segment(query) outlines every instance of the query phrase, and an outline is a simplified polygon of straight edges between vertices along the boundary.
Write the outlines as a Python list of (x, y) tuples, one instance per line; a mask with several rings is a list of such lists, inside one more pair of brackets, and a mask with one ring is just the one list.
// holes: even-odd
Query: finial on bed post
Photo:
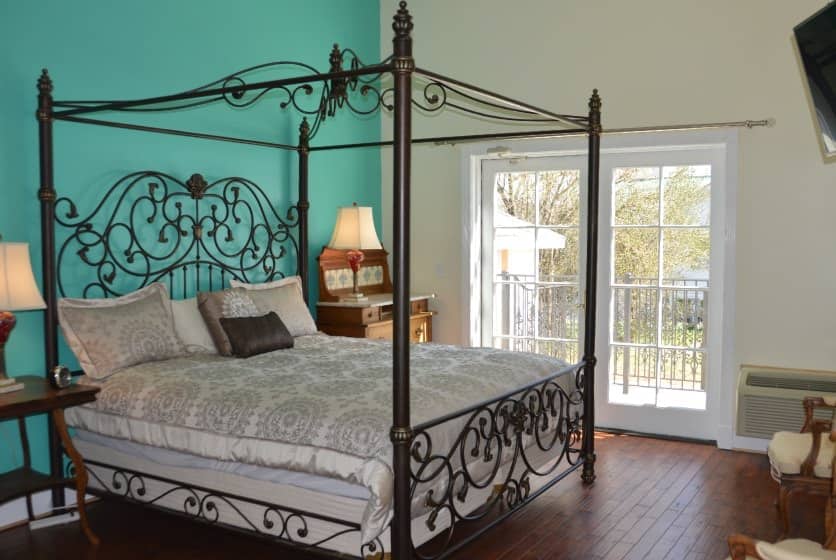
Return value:
[[(53, 120), (53, 81), (44, 67), (37, 81), (38, 91), (36, 117), (38, 123), (40, 184), (38, 192), (41, 214), (42, 272), (42, 291), (46, 305), (44, 324), (44, 344), (45, 362), (44, 367), (45, 377), (58, 363), (57, 336), (58, 325), (57, 312), (57, 299), (55, 269), (55, 207), (56, 193), (54, 187), (53, 164), (53, 138), (52, 134)], [(61, 445), (53, 422), (49, 421), (48, 426), (50, 472), (52, 477), (62, 478), (62, 460)], [(61, 507), (65, 503), (63, 489), (55, 488), (52, 492), (52, 507)]]
[[(590, 218), (587, 222), (587, 242), (585, 301), (584, 369), (583, 378), (584, 407), (583, 428), (583, 463), (582, 478), (583, 482), (589, 484), (595, 480), (594, 419), (594, 395), (595, 367), (597, 360), (595, 353), (597, 302), (596, 295), (597, 271), (598, 221)], [(601, 99), (596, 88), (589, 99), (588, 132), (589, 141), (588, 156), (588, 205), (587, 216), (598, 216), (599, 198), (599, 167), (601, 124)]]
[(394, 514), (391, 524), (391, 546), (394, 560), (405, 560), (413, 557), (410, 490), (411, 482), (410, 452), (413, 436), (410, 418), (409, 322), (410, 318), (410, 202), (412, 74), (415, 68), (412, 52), (412, 19), (405, 2), (401, 1), (392, 26), (394, 31), (392, 68), (394, 81), (393, 219), (393, 243), (392, 262), (394, 297), (393, 376), (393, 423), (390, 433), (393, 449), (394, 495)]
[(298, 181), (298, 198), (297, 207), (299, 214), (298, 218), (299, 230), (299, 241), (297, 271), (301, 279), (304, 299), (308, 303), (309, 285), (308, 287), (309, 273), (308, 256), (309, 252), (308, 231), (308, 213), (309, 207), (308, 180), (308, 168), (310, 129), (307, 119), (303, 118), (299, 128), (299, 141), (297, 149), (299, 158)]

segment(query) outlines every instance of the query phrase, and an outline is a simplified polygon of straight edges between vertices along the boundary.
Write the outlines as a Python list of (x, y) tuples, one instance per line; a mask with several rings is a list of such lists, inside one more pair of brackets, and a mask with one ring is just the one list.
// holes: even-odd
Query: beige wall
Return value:
[[(562, 112), (584, 114), (591, 88), (601, 90), (605, 128), (773, 118), (778, 122), (773, 128), (740, 131), (737, 227), (736, 362), (807, 368), (836, 369), (836, 163), (826, 164), (821, 156), (792, 38), (792, 27), (826, 3), (822, 0), (560, 0), (423, 0), (410, 3), (415, 23), (415, 57), (418, 65)], [(413, 184), (413, 290), (437, 292), (436, 340), (463, 344), (462, 257), (462, 188), (459, 149), (447, 147), (420, 147), (414, 151)], [(455, 119), (417, 118), (415, 135), (491, 130), (488, 125)], [(391, 157), (383, 155), (385, 245), (391, 248)], [(391, 18), (397, 2), (381, 0), (382, 53), (391, 53)], [(391, 119), (383, 122), (385, 136), (390, 135)]]

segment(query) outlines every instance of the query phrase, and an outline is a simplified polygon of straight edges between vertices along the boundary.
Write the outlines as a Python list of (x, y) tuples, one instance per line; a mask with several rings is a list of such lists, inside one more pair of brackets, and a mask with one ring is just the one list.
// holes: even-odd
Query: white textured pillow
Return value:
[(263, 314), (274, 310), (293, 337), (317, 333), (317, 328), (303, 297), (301, 279), (298, 275), (274, 281), (257, 284), (248, 284), (233, 279), (230, 283), (232, 287), (242, 288), (248, 291), (251, 298)]
[(154, 283), (144, 288), (121, 297), (100, 299), (79, 299), (63, 298), (58, 301), (58, 315), (61, 328), (68, 343), (86, 374), (95, 379), (103, 379), (122, 369), (136, 364), (173, 358), (185, 354), (185, 348), (175, 332), (168, 292), (162, 283)]
[(185, 346), (187, 351), (195, 353), (205, 353), (218, 354), (218, 350), (214, 343), (208, 328), (199, 310), (196, 297), (184, 300), (172, 300), (171, 305), (175, 330), (178, 336)]

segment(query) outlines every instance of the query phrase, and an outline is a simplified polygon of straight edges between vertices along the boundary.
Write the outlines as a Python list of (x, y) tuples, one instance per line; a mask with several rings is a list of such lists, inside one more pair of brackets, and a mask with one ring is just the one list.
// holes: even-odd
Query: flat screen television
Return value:
[(836, 3), (830, 3), (794, 28), (794, 32), (802, 61), (819, 128), (823, 141), (825, 156), (836, 156)]

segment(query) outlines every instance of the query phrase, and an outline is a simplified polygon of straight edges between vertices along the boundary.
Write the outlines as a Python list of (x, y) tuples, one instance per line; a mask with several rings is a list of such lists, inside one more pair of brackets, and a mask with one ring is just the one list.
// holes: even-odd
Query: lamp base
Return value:
[(361, 302), (368, 301), (368, 297), (363, 294), (358, 292), (340, 296), (340, 302)]
[(9, 337), (12, 330), (16, 323), (15, 317), (11, 312), (5, 311), (0, 311), (0, 393), (12, 392), (18, 390), (23, 389), (24, 385), (7, 376), (5, 365), (5, 344)]

